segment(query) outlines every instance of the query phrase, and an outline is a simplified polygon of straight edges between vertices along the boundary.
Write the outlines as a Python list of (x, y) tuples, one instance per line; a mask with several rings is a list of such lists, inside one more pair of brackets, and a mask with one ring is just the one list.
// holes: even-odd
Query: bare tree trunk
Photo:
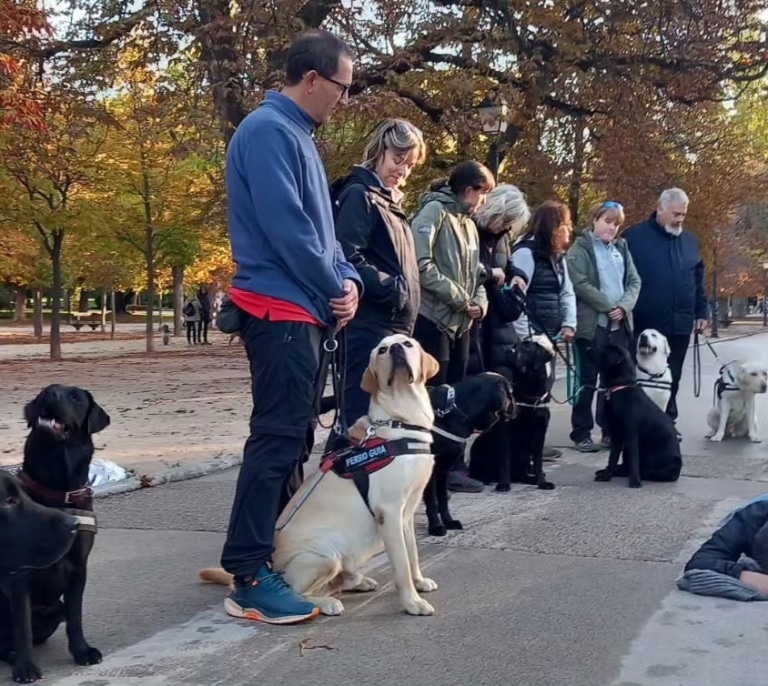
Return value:
[(154, 234), (152, 218), (151, 197), (151, 188), (148, 173), (143, 171), (143, 195), (145, 219), (145, 247), (147, 286), (146, 335), (146, 353), (154, 353), (154, 338), (153, 315), (156, 293), (155, 288), (155, 267)]
[(42, 293), (40, 288), (36, 288), (34, 291), (33, 302), (33, 321), (34, 333), (37, 339), (41, 341), (43, 334), (43, 310)]
[(158, 331), (162, 331), (163, 319), (163, 292), (161, 289), (158, 294)]
[(13, 322), (19, 322), (25, 320), (26, 316), (26, 290), (22, 288), (16, 288), (14, 291), (14, 309)]
[(173, 315), (174, 325), (173, 330), (174, 336), (182, 336), (182, 311), (184, 303), (184, 266), (175, 266), (172, 268), (173, 282)]
[(116, 303), (115, 290), (113, 286), (110, 290), (110, 295), (111, 325), (110, 338), (114, 339), (115, 335), (116, 325)]
[(106, 288), (101, 288), (101, 332), (103, 335), (106, 331), (106, 323), (107, 301), (107, 293)]
[(53, 290), (52, 307), (50, 331), (50, 360), (62, 360), (61, 337), (61, 312), (63, 283), (62, 272), (62, 254), (64, 231), (60, 229), (56, 229), (51, 232), (52, 236), (52, 249), (51, 253)]
[(569, 195), (568, 202), (571, 215), (571, 221), (575, 227), (578, 223), (578, 219), (581, 189), (585, 165), (585, 143), (584, 139), (586, 126), (582, 118), (574, 118), (574, 152), (571, 178), (569, 186)]

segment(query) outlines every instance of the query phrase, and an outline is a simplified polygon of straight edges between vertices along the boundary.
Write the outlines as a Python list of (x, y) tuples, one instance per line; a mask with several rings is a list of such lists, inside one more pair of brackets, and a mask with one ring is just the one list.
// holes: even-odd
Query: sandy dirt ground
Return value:
[(167, 348), (158, 340), (157, 352), (151, 356), (144, 354), (144, 341), (139, 332), (121, 331), (121, 337), (113, 341), (99, 341), (88, 332), (75, 337), (79, 342), (65, 342), (63, 346), (64, 361), (56, 363), (47, 360), (47, 345), (9, 345), (8, 338), (0, 337), (0, 375), (4, 391), (0, 399), (0, 465), (19, 464), (27, 430), (22, 414), (24, 405), (49, 383), (73, 384), (88, 389), (111, 416), (113, 425), (94, 438), (98, 457), (112, 460), (141, 474), (152, 475), (186, 462), (212, 460), (240, 452), (246, 437), (251, 404), (247, 362), (241, 345), (228, 346), (228, 338), (215, 333), (211, 338), (213, 345), (188, 347), (185, 341), (174, 339)]

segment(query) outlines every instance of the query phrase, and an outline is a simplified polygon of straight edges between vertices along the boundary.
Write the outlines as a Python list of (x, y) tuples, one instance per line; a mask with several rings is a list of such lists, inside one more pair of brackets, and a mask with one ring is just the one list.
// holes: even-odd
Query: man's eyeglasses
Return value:
[(348, 95), (351, 84), (345, 84), (331, 77), (326, 76), (322, 74), (318, 73), (319, 76), (325, 80), (330, 82), (339, 87), (340, 91), (340, 95), (342, 98)]

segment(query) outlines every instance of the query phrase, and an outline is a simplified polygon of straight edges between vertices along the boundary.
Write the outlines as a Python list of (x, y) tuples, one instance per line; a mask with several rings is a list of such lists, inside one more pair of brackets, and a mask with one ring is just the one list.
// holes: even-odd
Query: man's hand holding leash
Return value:
[(354, 318), (359, 302), (359, 294), (357, 286), (353, 280), (345, 279), (343, 283), (344, 295), (340, 297), (331, 299), (330, 303), (333, 313), (337, 320), (339, 329), (344, 327), (350, 321)]

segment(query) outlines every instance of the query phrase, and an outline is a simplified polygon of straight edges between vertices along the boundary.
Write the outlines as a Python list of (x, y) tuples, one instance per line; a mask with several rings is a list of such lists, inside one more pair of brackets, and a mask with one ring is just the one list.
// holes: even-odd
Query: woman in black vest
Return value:
[(357, 269), (364, 286), (356, 315), (346, 327), (347, 345), (345, 376), (345, 421), (350, 425), (367, 413), (370, 396), (359, 387), (372, 350), (383, 337), (396, 333), (412, 335), (420, 304), (420, 279), (413, 237), (407, 217), (400, 203), (403, 196), (401, 189), (414, 167), (423, 163), (426, 156), (426, 148), (421, 131), (405, 120), (391, 119), (382, 123), (374, 132), (364, 151), (362, 164), (354, 166), (348, 175), (336, 181), (330, 188), (334, 206), (336, 235), (346, 257)]
[(572, 284), (565, 264), (564, 257), (570, 241), (572, 230), (570, 213), (567, 207), (559, 202), (550, 200), (543, 203), (535, 212), (531, 221), (531, 229), (512, 248), (512, 264), (526, 275), (528, 282), (526, 293), (526, 306), (529, 316), (524, 314), (515, 321), (515, 330), (521, 339), (538, 334), (546, 334), (552, 337), (560, 336), (568, 342), (574, 338), (576, 326), (576, 301)]

